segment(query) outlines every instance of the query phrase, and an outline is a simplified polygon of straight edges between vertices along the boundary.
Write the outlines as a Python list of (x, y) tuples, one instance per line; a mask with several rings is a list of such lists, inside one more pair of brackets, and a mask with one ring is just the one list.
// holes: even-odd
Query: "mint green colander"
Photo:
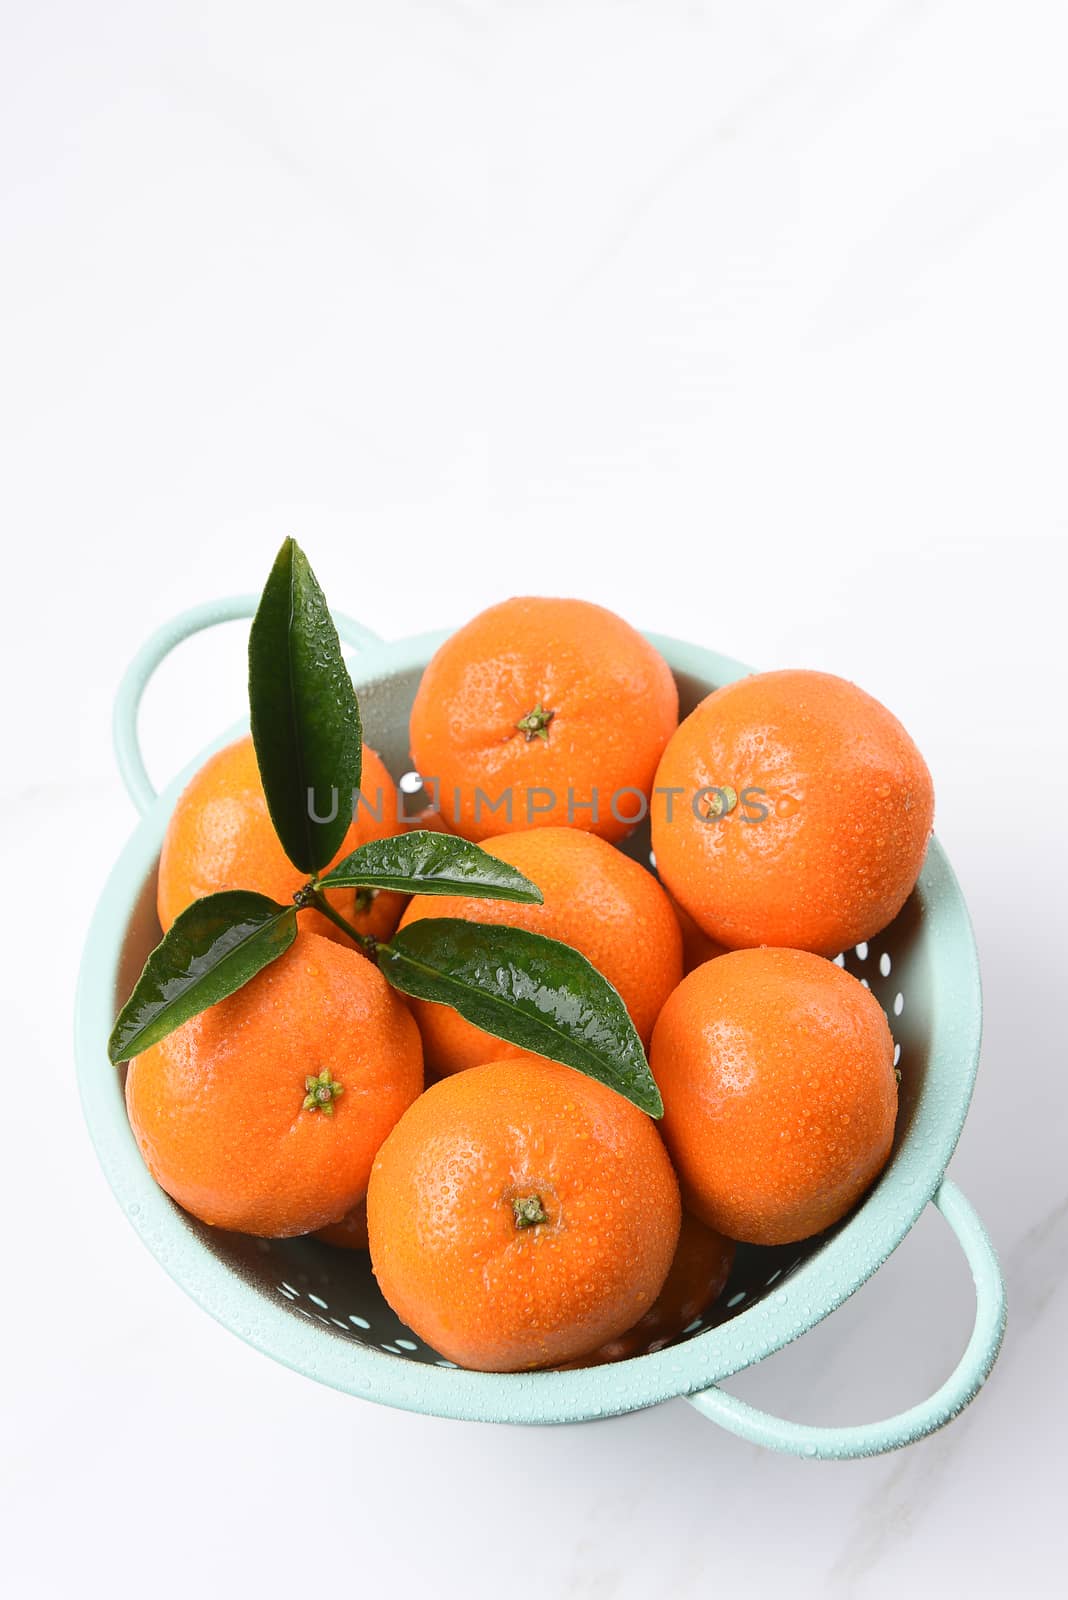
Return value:
[[(263, 1241), (206, 1228), (178, 1209), (151, 1179), (136, 1148), (125, 1113), (122, 1072), (109, 1065), (106, 1045), (115, 1016), (160, 933), (155, 911), (155, 878), (161, 839), (177, 795), (210, 752), (245, 731), (241, 724), (222, 733), (163, 794), (156, 796), (144, 768), (135, 725), (141, 694), (156, 666), (181, 640), (210, 625), (254, 614), (254, 596), (196, 607), (160, 630), (132, 661), (116, 699), (115, 728), (119, 765), (142, 820), (111, 873), (92, 921), (82, 962), (76, 1010), (76, 1052), (83, 1109), (103, 1168), (120, 1204), (154, 1256), (195, 1301), (247, 1342), (303, 1374), (352, 1395), (442, 1417), (517, 1423), (575, 1422), (618, 1414), (682, 1395), (719, 1425), (753, 1442), (802, 1456), (845, 1458), (880, 1453), (917, 1440), (948, 1422), (973, 1399), (994, 1365), (1004, 1332), (1004, 1287), (991, 1243), (969, 1203), (945, 1176), (971, 1097), (980, 1044), (981, 996), (976, 952), (964, 901), (944, 853), (933, 839), (917, 889), (895, 922), (874, 940), (840, 957), (884, 1005), (898, 1047), (903, 1090), (894, 1153), (877, 1186), (839, 1227), (811, 1242), (773, 1250), (741, 1247), (721, 1302), (667, 1349), (614, 1364), (573, 1371), (504, 1375), (461, 1371), (443, 1360), (397, 1320), (379, 1294), (365, 1253), (338, 1251), (312, 1240)], [(814, 1428), (766, 1416), (718, 1387), (719, 1382), (784, 1346), (832, 1312), (886, 1260), (929, 1202), (936, 1206), (958, 1238), (973, 1274), (976, 1294), (975, 1326), (956, 1370), (931, 1398), (892, 1419), (855, 1427)], [(408, 770), (408, 714), (421, 673), (444, 633), (384, 643), (360, 625), (337, 616), (340, 636), (357, 653), (352, 664), (367, 736), (397, 779)], [(684, 715), (709, 691), (750, 670), (700, 647), (652, 635), (676, 675)], [(627, 848), (648, 860), (648, 835), (640, 830)]]

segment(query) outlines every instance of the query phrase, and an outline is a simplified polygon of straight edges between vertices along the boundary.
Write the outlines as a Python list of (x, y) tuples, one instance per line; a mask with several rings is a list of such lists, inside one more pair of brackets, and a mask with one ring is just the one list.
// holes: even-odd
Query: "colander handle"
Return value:
[(956, 1370), (930, 1398), (893, 1418), (869, 1424), (835, 1428), (809, 1426), (770, 1416), (716, 1386), (687, 1398), (703, 1414), (745, 1440), (782, 1452), (807, 1458), (848, 1459), (885, 1453), (920, 1440), (945, 1425), (970, 1403), (990, 1373), (1002, 1344), (1006, 1315), (1005, 1289), (997, 1257), (980, 1219), (956, 1185), (946, 1179), (931, 1199), (958, 1238), (972, 1272), (976, 1294), (976, 1320), (970, 1339)]
[[(138, 734), (138, 711), (143, 693), (154, 672), (170, 652), (185, 639), (212, 626), (254, 616), (259, 602), (257, 595), (241, 595), (223, 598), (196, 606), (179, 614), (163, 625), (147, 640), (129, 664), (117, 692), (113, 716), (113, 738), (119, 770), (131, 799), (142, 816), (148, 811), (158, 795), (146, 771)], [(350, 648), (361, 651), (381, 642), (375, 633), (347, 616), (334, 612), (333, 617), (340, 637)]]

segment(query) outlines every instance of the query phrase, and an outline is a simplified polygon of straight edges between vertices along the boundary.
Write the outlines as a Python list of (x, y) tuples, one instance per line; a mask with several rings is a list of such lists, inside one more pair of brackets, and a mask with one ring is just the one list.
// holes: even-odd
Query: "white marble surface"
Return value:
[[(1064, 7), (1038, 3), (525, 3), (9, 4), (0, 44), (0, 521), (5, 537), (2, 945), (9, 1088), (4, 1100), (3, 1568), (15, 1596), (378, 1593), (626, 1600), (655, 1593), (855, 1596), (1063, 1594), (1068, 1111), (1064, 1046), (1066, 437), (1068, 140)], [(905, 1454), (851, 1466), (781, 1460), (723, 1436), (681, 1401), (612, 1423), (550, 1431), (477, 1428), (389, 1412), (326, 1392), (255, 1355), (200, 1314), (152, 1263), (114, 1205), (81, 1128), (71, 1073), (68, 1000), (90, 906), (133, 819), (107, 748), (110, 695), (133, 644), (171, 611), (208, 595), (256, 587), (282, 534), (300, 535), (335, 602), (391, 635), (443, 624), (517, 589), (575, 592), (762, 665), (814, 664), (852, 676), (893, 705), (925, 748), (937, 780), (940, 830), (972, 906), (984, 964), (988, 1023), (978, 1093), (952, 1171), (989, 1223), (1010, 1283), (1010, 1336), (982, 1400), (950, 1430)], [(963, 1347), (971, 1306), (967, 1274), (942, 1225), (928, 1216), (875, 1280), (819, 1330), (733, 1385), (755, 1402), (810, 1421), (861, 1420), (906, 1405), (939, 1383)], [(166, 776), (241, 706), (241, 631), (230, 628), (171, 662), (145, 703), (152, 770)]]

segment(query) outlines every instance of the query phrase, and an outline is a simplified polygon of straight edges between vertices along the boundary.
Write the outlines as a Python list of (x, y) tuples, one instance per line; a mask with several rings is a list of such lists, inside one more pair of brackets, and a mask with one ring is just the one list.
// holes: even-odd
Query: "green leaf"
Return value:
[(359, 788), (362, 764), (362, 731), (358, 702), (323, 593), (300, 547), (290, 538), (283, 544), (264, 589), (249, 636), (249, 693), (252, 735), (271, 819), (287, 856), (300, 871), (314, 873), (329, 863), (341, 845), (351, 821), (354, 795)]
[(638, 1036), (618, 992), (579, 952), (558, 941), (514, 927), (482, 924), (454, 918), (420, 920), (399, 931), (378, 953), (380, 968), (391, 984), (406, 994), (451, 1006), (471, 1023), (519, 1047), (576, 1068), (612, 1088), (654, 1117), (661, 1117), (664, 1108)]
[(296, 935), (296, 907), (282, 906), (264, 896), (247, 891), (225, 891), (197, 900), (182, 912), (150, 956), (132, 994), (116, 1021), (108, 1046), (110, 1060), (115, 1064), (148, 1049), (190, 1018), (237, 990), (290, 946)]
[(543, 897), (539, 889), (514, 867), (466, 840), (431, 831), (416, 831), (403, 835), (373, 841), (356, 849), (319, 881), (325, 887), (365, 887), (386, 889), (407, 894), (452, 894), (541, 905)]

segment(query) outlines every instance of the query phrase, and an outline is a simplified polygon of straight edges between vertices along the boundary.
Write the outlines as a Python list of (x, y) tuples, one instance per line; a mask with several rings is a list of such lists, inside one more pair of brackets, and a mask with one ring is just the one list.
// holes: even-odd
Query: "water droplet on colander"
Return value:
[(131, 1203), (128, 1208), (129, 1214), (132, 1216), (136, 1216), (140, 1214), (140, 1205), (137, 1203)]
[(814, 1458), (817, 1453), (817, 1446), (810, 1444), (804, 1447), (804, 1455), (809, 1458)]

